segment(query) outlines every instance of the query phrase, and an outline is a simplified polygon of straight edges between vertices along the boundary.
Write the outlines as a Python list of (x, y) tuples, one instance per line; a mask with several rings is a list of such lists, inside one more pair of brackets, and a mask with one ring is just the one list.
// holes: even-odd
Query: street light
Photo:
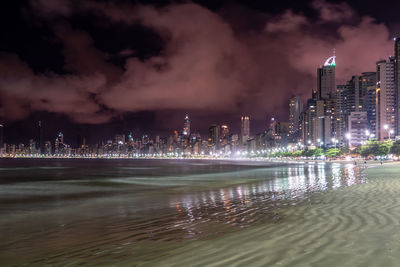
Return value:
[(334, 143), (335, 147), (336, 148), (337, 148), (337, 144), (338, 140), (336, 138), (332, 138), (332, 142)]
[(369, 130), (366, 130), (365, 132), (367, 139), (368, 141), (369, 139), (372, 135)]
[(394, 130), (389, 128), (389, 126), (390, 125), (386, 124), (385, 123), (384, 128), (387, 132), (388, 130), (388, 137), (390, 141), (391, 137), (391, 134), (395, 133), (394, 132)]
[(321, 148), (322, 142), (320, 141), (322, 140), (318, 138), (317, 141), (318, 144), (319, 142), (319, 148)]
[(351, 140), (350, 142), (351, 138), (351, 134), (350, 133), (346, 133), (346, 135), (345, 136), (348, 141), (348, 145), (349, 149), (351, 145)]

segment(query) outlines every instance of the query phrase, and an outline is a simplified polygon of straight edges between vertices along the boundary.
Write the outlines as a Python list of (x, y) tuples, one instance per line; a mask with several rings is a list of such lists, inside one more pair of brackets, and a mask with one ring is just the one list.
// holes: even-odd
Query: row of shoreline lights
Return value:
[[(385, 123), (384, 128), (388, 133), (388, 137), (390, 141), (391, 139), (391, 134), (394, 134), (394, 130), (389, 128), (390, 127), (386, 124)], [(368, 140), (375, 137), (375, 134), (371, 134), (369, 130), (365, 130), (366, 135)], [(338, 144), (339, 140), (335, 138), (330, 139), (335, 146), (336, 149)], [(345, 136), (349, 143), (350, 146), (351, 135), (350, 133), (346, 133), (346, 135)], [(317, 142), (319, 145), (320, 148), (323, 144), (324, 143), (320, 140), (322, 139), (317, 139)], [(312, 140), (308, 140), (308, 145), (312, 145), (311, 146), (314, 144), (310, 141)]]
[[(386, 124), (385, 123), (384, 128), (388, 133), (388, 139), (391, 140), (391, 134), (394, 134), (394, 130), (389, 128), (390, 127)], [(368, 140), (375, 137), (375, 134), (371, 134), (369, 130), (365, 130), (366, 135)], [(345, 136), (349, 143), (350, 146), (351, 135), (350, 133), (346, 133), (346, 135)], [(331, 140), (334, 141), (334, 138)]]

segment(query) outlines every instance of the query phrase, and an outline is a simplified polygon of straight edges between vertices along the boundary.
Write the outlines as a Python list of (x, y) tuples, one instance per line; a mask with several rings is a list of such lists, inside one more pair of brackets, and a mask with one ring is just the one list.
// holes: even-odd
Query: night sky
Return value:
[(400, 35), (400, 1), (352, 1), (348, 3), (340, 1), (266, 1), (95, 1), (33, 0), (29, 1), (1, 1), (0, 18), (0, 121), (5, 122), (5, 142), (24, 142), (37, 136), (37, 120), (43, 121), (46, 139), (54, 140), (58, 130), (63, 132), (67, 141), (73, 145), (78, 136), (85, 136), (91, 144), (109, 138), (115, 134), (132, 132), (137, 136), (144, 133), (166, 135), (176, 129), (181, 130), (185, 113), (190, 114), (193, 129), (205, 134), (209, 124), (226, 123), (235, 131), (239, 132), (240, 116), (246, 114), (250, 116), (252, 134), (263, 131), (270, 116), (287, 121), (288, 113), (288, 98), (298, 94), (305, 100), (316, 86), (316, 69), (336, 48), (337, 62), (336, 77), (339, 84), (364, 71), (375, 71), (375, 61), (393, 55), (393, 37)]

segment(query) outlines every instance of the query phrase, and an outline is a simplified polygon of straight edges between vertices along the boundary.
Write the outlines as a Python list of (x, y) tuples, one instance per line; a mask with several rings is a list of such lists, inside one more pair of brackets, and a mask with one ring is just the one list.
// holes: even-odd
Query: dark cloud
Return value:
[(115, 66), (107, 62), (107, 54), (95, 48), (93, 41), (89, 34), (87, 32), (79, 30), (73, 30), (68, 24), (63, 24), (54, 26), (54, 31), (56, 35), (63, 44), (63, 53), (65, 60), (65, 69), (74, 73), (86, 75), (91, 75), (96, 73), (100, 73), (105, 76), (111, 81), (117, 79), (121, 74), (122, 70)]
[(357, 16), (356, 12), (346, 3), (345, 2), (337, 3), (330, 3), (324, 0), (314, 0), (312, 3), (312, 7), (316, 9), (319, 13), (320, 20), (324, 22), (332, 22), (339, 23), (347, 21), (351, 21), (356, 16)]
[(53, 18), (56, 16), (67, 16), (71, 15), (73, 8), (72, 1), (64, 0), (31, 0), (30, 3), (33, 9), (41, 15), (47, 18)]
[(98, 104), (93, 100), (93, 96), (96, 96), (101, 88), (105, 86), (106, 80), (104, 76), (98, 73), (91, 75), (83, 75), (79, 76), (75, 75), (37, 74), (33, 73), (26, 64), (21, 61), (14, 55), (2, 54), (0, 57), (0, 92), (1, 96), (0, 101), (1, 107), (0, 111), (4, 116), (10, 120), (17, 120), (23, 118), (33, 111), (46, 111), (66, 114), (79, 123), (103, 123), (109, 120), (111, 116), (103, 112)]

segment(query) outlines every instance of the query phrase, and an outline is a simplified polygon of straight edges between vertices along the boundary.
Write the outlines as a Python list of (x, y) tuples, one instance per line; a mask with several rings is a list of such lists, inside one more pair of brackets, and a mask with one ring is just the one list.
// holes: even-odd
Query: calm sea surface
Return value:
[(123, 265), (132, 266), (143, 265), (152, 266), (157, 265), (184, 266), (193, 265), (244, 266), (248, 265), (311, 266), (400, 266), (400, 261), (400, 198), (400, 186), (397, 171), (389, 172), (380, 180), (373, 169), (366, 171), (362, 166), (331, 164), (293, 164), (257, 162), (191, 160), (89, 160), (73, 159), (67, 160), (1, 159), (0, 164), (0, 266), (17, 265)]

